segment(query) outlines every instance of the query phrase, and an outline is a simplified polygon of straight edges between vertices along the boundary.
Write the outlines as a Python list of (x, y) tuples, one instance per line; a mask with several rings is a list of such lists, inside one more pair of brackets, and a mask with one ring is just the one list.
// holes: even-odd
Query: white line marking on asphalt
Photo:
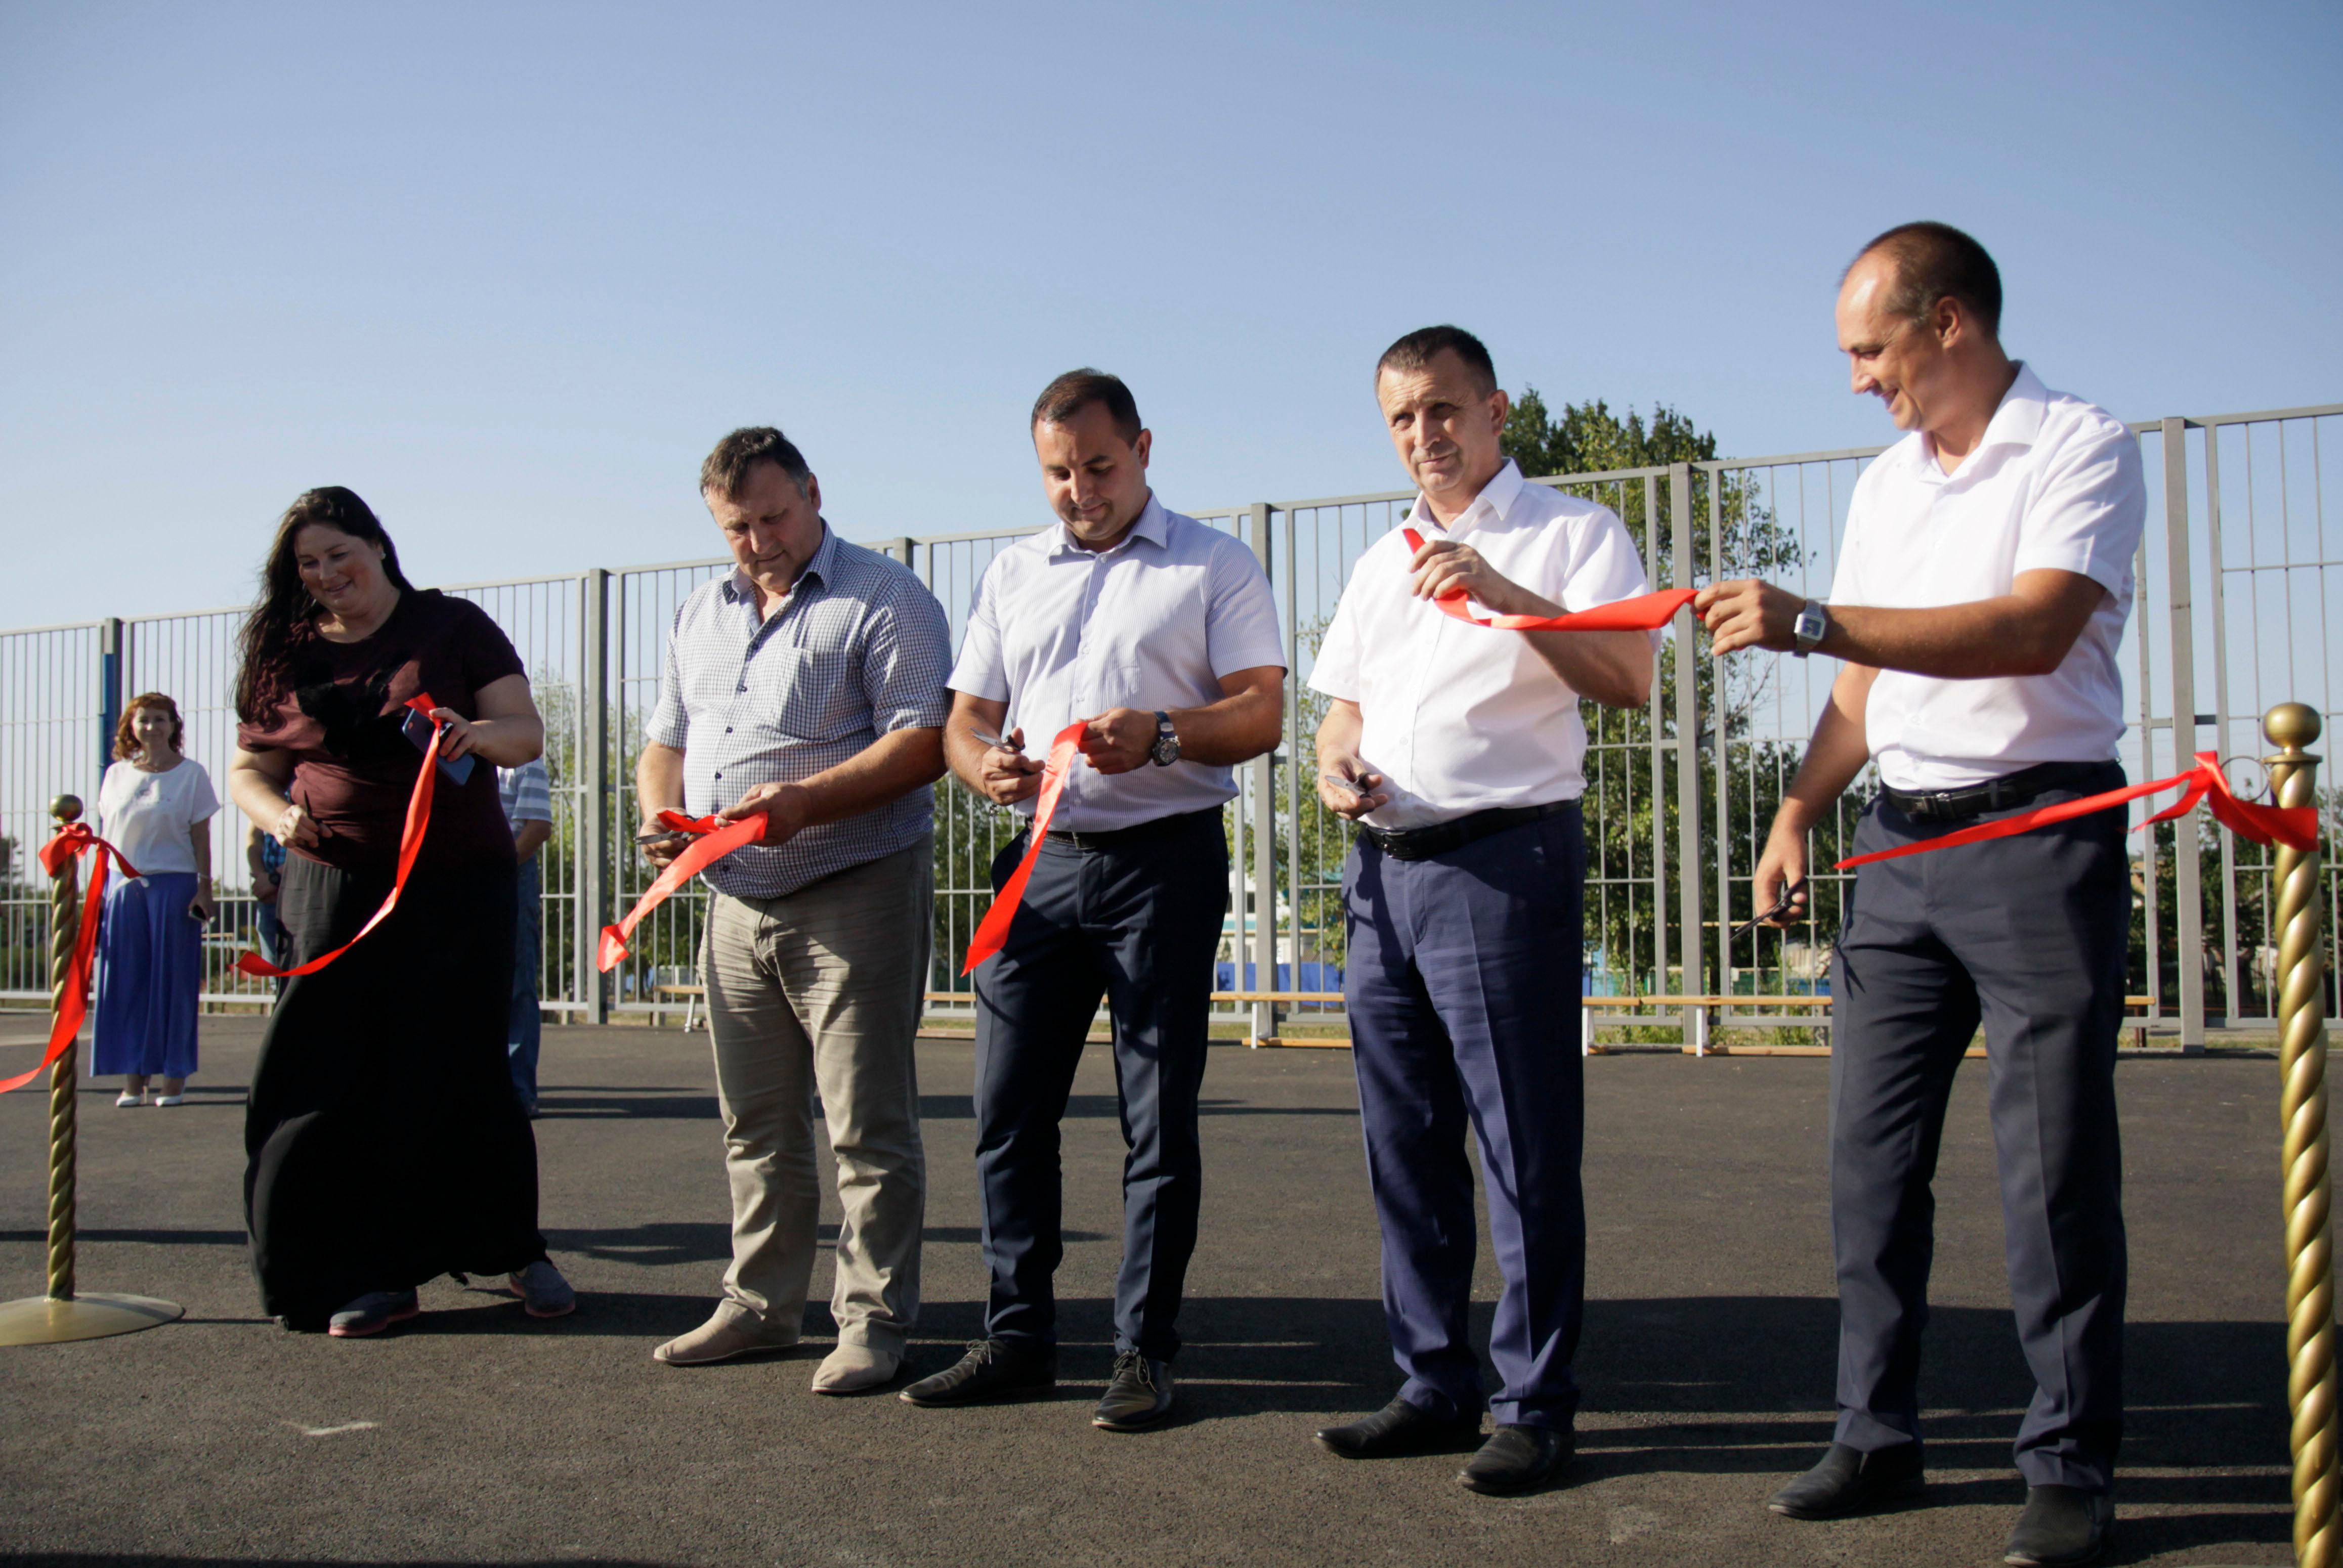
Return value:
[(287, 1421), (286, 1424), (307, 1437), (313, 1438), (327, 1437), (348, 1432), (377, 1429), (380, 1423), (373, 1421), (359, 1421), (337, 1425), (318, 1427), (308, 1426), (297, 1422)]

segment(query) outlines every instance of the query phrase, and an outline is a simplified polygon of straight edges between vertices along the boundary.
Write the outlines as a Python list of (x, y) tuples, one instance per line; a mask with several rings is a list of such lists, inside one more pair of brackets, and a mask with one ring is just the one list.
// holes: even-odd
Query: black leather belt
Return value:
[(1420, 860), (1450, 852), (1479, 839), (1578, 809), (1579, 801), (1568, 799), (1532, 807), (1491, 809), (1426, 828), (1392, 830), (1360, 823), (1360, 834), (1385, 854), (1402, 860)]
[(1967, 821), (1996, 810), (2017, 808), (2049, 791), (2094, 782), (2117, 763), (2111, 762), (2054, 762), (2036, 765), (1972, 787), (1947, 791), (1913, 792), (1883, 786), (1882, 796), (1902, 814), (1916, 821), (1937, 823)]
[(1106, 849), (1148, 841), (1197, 827), (1203, 820), (1218, 825), (1222, 812), (1216, 808), (1200, 811), (1170, 815), (1115, 829), (1096, 831), (1052, 829), (1047, 836), (1049, 842), (1076, 849)]

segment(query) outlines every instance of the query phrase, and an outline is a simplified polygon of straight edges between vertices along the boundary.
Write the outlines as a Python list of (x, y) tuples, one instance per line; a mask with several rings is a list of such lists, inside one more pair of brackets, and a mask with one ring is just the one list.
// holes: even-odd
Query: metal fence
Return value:
[[(1689, 611), (1679, 616), (1649, 702), (1634, 711), (1588, 709), (1588, 984), (1596, 994), (1790, 997), (1827, 991), (1827, 960), (1850, 879), (1823, 871), (1802, 929), (1725, 939), (1752, 911), (1748, 876), (1835, 668), (1826, 659), (1708, 658), (1692, 638)], [(2343, 404), (2136, 424), (2152, 497), (2125, 658), (2137, 717), (2123, 752), (2134, 778), (2175, 771), (2198, 748), (2258, 758), (2260, 713), (2280, 699), (2307, 701), (2333, 724), (2343, 650), (2327, 633), (2343, 562), (2328, 530), (2343, 510), (2323, 449), (2343, 421)], [(713, 558), (450, 588), (485, 607), (520, 650), (546, 721), (557, 823), (545, 859), (544, 1006), (588, 1020), (685, 1005), (659, 988), (687, 980), (706, 907), (698, 890), (672, 900), (637, 932), (634, 957), (604, 981), (592, 966), (597, 931), (648, 887), (651, 872), (634, 852), (633, 765), (658, 689), (669, 627), (685, 597), (729, 563)], [(1359, 555), (1403, 518), (1413, 493), (1397, 491), (1192, 512), (1250, 545), (1272, 578), (1289, 650), (1287, 730), (1277, 752), (1240, 769), (1240, 796), (1228, 807), (1232, 895), (1222, 953), (1223, 989), (1337, 990), (1342, 955), (1338, 880), (1349, 829), (1318, 804), (1308, 758), (1322, 704), (1306, 686), (1320, 638)], [(189, 753), (222, 785), (233, 743), (233, 642), (242, 610), (226, 609), (0, 633), (0, 999), (44, 1000), (46, 900), (29, 851), (47, 835), (49, 797), (68, 790), (92, 802), (113, 728), (126, 698), (151, 689), (174, 695), (187, 719)], [(1875, 447), (1548, 477), (1540, 481), (1612, 508), (1630, 528), (1656, 588), (1752, 574), (1826, 595), (1851, 490)], [(2267, 852), (2185, 819), (2137, 838), (2132, 990), (2192, 1042), (2213, 1022), (2268, 1020), (2275, 1010), (2272, 869)], [(990, 861), (1014, 829), (1004, 814), (950, 783), (938, 785), (934, 990), (965, 994), (956, 960), (990, 898)], [(213, 824), (223, 914), (207, 942), (206, 1000), (262, 1001), (267, 991), (229, 967), (254, 932), (242, 818), (230, 807)], [(981, 571), (1021, 531), (874, 541), (918, 574), (945, 607), (957, 641)], [(1835, 858), (1871, 786), (1867, 777), (1816, 835), (1816, 861)], [(1272, 1033), (1278, 1009), (1257, 1003), (1252, 1026)]]

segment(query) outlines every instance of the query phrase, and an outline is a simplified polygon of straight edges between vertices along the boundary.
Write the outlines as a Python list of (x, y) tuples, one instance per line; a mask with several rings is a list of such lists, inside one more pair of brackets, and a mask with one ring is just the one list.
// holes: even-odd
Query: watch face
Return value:
[(1176, 738), (1159, 736), (1151, 749), (1152, 759), (1160, 766), (1168, 766), (1178, 759), (1179, 749)]

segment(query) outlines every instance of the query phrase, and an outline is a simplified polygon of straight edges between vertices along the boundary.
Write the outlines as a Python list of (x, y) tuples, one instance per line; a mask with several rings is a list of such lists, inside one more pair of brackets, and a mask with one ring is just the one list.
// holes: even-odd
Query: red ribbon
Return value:
[[(1441, 610), (1454, 618), (1483, 628), (1524, 631), (1654, 630), (1665, 628), (1678, 610), (1696, 598), (1695, 589), (1681, 588), (1660, 591), (1552, 618), (1506, 614), (1486, 618), (1473, 616), (1467, 607), (1468, 596), (1460, 589), (1443, 595), (1433, 601)], [(1425, 542), (1418, 531), (1411, 528), (1402, 530), (1412, 550), (1420, 550)]]
[(1085, 725), (1080, 720), (1061, 730), (1053, 739), (1046, 761), (1026, 852), (980, 923), (969, 947), (961, 974), (967, 975), (1004, 947), (1014, 914), (1021, 904), (1034, 865), (1052, 821), (1067, 773), (1071, 765)]
[(20, 1088), (47, 1070), (71, 1046), (86, 1017), (103, 897), (107, 879), (109, 857), (132, 879), (141, 875), (114, 846), (98, 836), (84, 822), (66, 824), (36, 854), (43, 869), (53, 879), (64, 872), (68, 863), (94, 851), (96, 855), (47, 1050), (39, 1062), (24, 1074), (0, 1081), (0, 1095)]
[[(438, 755), (445, 726), (435, 720), (431, 739), (423, 754), (422, 764), (408, 804), (402, 834), (394, 884), (382, 904), (351, 940), (333, 950), (292, 968), (277, 968), (252, 950), (241, 954), (234, 966), (236, 971), (257, 978), (284, 978), (315, 973), (336, 961), (389, 916), (397, 904), (418, 854), (430, 819)], [(407, 701), (405, 706), (427, 715), (438, 704), (426, 692)]]
[(2139, 824), (2139, 830), (2186, 814), (2204, 802), (2217, 820), (2239, 836), (2262, 845), (2278, 844), (2307, 852), (2318, 847), (2318, 819), (2316, 809), (2266, 806), (2242, 800), (2234, 794), (2214, 752), (2198, 752), (2195, 766), (2185, 773), (2046, 807), (1967, 828), (1943, 836), (1837, 861), (1838, 869), (1973, 843), (2006, 838), (2120, 805), (2139, 798), (2183, 785), (2187, 789), (2181, 799)]
[(602, 928), (597, 960), (598, 970), (608, 972), (628, 955), (628, 940), (640, 920), (709, 864), (746, 844), (762, 840), (770, 819), (762, 813), (729, 822), (713, 816), (693, 819), (671, 810), (661, 810), (656, 819), (674, 831), (697, 838), (662, 873), (619, 922)]

